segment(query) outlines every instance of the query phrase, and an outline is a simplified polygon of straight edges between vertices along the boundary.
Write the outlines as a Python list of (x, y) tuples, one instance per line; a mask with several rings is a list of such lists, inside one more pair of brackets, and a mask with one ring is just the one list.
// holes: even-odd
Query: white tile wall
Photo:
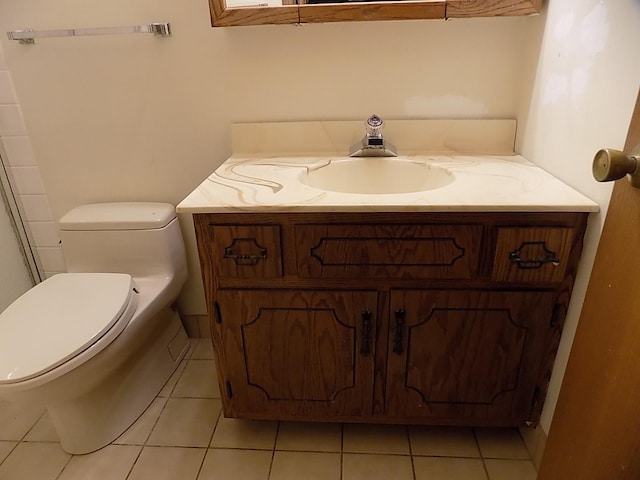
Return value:
[(28, 222), (29, 228), (31, 230), (32, 238), (35, 244), (40, 247), (57, 247), (60, 243), (60, 239), (57, 228), (55, 223), (51, 221), (52, 222)]
[(37, 164), (31, 143), (28, 136), (7, 136), (2, 138), (2, 142), (7, 156), (6, 161), (11, 166), (36, 166)]
[(60, 247), (36, 247), (36, 250), (39, 257), (46, 272), (50, 274), (66, 271), (65, 261)]
[(44, 194), (23, 194), (18, 196), (26, 217), (33, 222), (50, 222), (54, 220), (53, 216), (51, 212), (47, 196)]
[(14, 91), (12, 82), (11, 77), (8, 71), (0, 71), (0, 104), (17, 104), (17, 98)]
[(0, 136), (21, 135), (25, 135), (27, 134), (20, 106), (16, 104), (12, 105), (0, 104)]
[(35, 254), (36, 262), (41, 275), (47, 278), (53, 274), (67, 271), (59, 242), (58, 229), (51, 212), (45, 188), (23, 118), (21, 109), (3, 53), (0, 47), (0, 148), (3, 152), (2, 160), (9, 174), (9, 180), (24, 222), (28, 237)]
[(16, 189), (16, 194), (46, 194), (45, 188), (40, 173), (39, 167), (34, 166), (18, 167), (10, 167), (10, 174), (12, 182), (12, 186)]

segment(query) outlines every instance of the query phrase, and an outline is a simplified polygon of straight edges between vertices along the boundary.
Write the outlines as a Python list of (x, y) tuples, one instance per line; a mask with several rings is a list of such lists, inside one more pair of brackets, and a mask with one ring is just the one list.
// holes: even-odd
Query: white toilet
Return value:
[(45, 403), (65, 451), (74, 454), (88, 453), (109, 444), (127, 429), (150, 404), (179, 364), (188, 349), (188, 340), (178, 314), (172, 307), (187, 277), (185, 250), (174, 206), (163, 203), (107, 203), (81, 206), (71, 211), (59, 221), (62, 246), (69, 273), (55, 275), (28, 291), (0, 314), (0, 400)]

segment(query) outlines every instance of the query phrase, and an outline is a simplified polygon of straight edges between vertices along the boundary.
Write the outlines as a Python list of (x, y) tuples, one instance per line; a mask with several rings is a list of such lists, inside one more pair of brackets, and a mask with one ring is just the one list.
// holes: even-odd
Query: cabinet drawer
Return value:
[(572, 228), (552, 227), (532, 227), (528, 228), (510, 227), (499, 227), (498, 231), (496, 249), (492, 275), (492, 279), (496, 281), (514, 282), (549, 283), (562, 281), (568, 264), (574, 233)]
[(298, 275), (302, 277), (313, 278), (320, 277), (433, 279), (470, 278), (476, 276), (483, 227), (478, 225), (300, 225), (296, 227)]
[(240, 226), (214, 225), (209, 229), (212, 260), (216, 274), (221, 278), (274, 278), (282, 276), (282, 258), (279, 226), (245, 225)]

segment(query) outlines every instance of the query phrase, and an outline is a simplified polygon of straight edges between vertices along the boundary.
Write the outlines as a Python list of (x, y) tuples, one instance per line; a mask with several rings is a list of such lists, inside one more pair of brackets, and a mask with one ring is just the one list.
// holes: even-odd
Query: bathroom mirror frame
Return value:
[(227, 7), (225, 0), (209, 0), (212, 26), (242, 26), (272, 24), (293, 24), (350, 21), (402, 20), (409, 19), (438, 19), (493, 16), (520, 16), (536, 14), (540, 12), (542, 0), (423, 0), (375, 1), (317, 4), (295, 4), (295, 0), (282, 0), (293, 4), (278, 6), (269, 6)]

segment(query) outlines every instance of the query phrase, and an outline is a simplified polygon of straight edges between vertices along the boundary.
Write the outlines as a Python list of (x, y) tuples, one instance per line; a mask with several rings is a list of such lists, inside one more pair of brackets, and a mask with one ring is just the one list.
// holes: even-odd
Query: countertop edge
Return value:
[(195, 206), (177, 206), (176, 211), (180, 214), (225, 213), (230, 214), (253, 213), (342, 213), (400, 213), (404, 212), (419, 213), (435, 213), (494, 212), (520, 212), (545, 213), (554, 212), (597, 213), (601, 210), (598, 205), (557, 205), (549, 206), (527, 205), (491, 206), (476, 205), (472, 206), (422, 206), (410, 205), (394, 206), (374, 205), (370, 207), (349, 205), (330, 206), (326, 205), (316, 206), (303, 205), (299, 206), (289, 205), (285, 207), (260, 205), (255, 207)]
[(302, 213), (306, 212), (327, 213), (350, 212), (354, 213), (449, 212), (600, 212), (600, 205), (518, 154), (502, 157), (478, 155), (441, 156), (424, 154), (419, 157), (406, 157), (413, 162), (422, 161), (450, 171), (456, 177), (456, 181), (441, 188), (416, 192), (381, 194), (357, 194), (334, 192), (313, 188), (297, 179), (303, 169), (321, 169), (328, 164), (326, 157), (305, 157), (251, 158), (232, 156), (220, 166), (176, 206), (177, 213)]

